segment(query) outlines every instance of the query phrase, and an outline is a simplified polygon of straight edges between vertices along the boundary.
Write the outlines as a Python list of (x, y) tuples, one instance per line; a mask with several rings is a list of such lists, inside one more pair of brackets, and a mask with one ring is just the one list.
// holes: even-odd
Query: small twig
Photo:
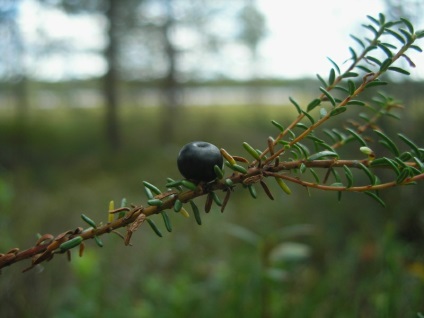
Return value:
[(424, 179), (424, 173), (419, 175), (413, 176), (415, 177), (406, 178), (402, 184), (399, 184), (394, 181), (380, 184), (373, 185), (355, 186), (351, 187), (331, 186), (306, 181), (293, 177), (287, 175), (270, 172), (265, 172), (264, 175), (271, 176), (283, 179), (309, 188), (313, 188), (326, 191), (334, 191), (357, 192), (362, 192), (376, 190), (381, 190), (395, 187), (401, 185), (406, 185), (410, 183), (415, 181), (419, 181)]

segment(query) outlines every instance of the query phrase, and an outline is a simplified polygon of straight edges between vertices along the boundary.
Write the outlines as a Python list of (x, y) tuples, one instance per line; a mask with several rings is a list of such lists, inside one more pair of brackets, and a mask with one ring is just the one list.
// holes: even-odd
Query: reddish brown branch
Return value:
[[(31, 265), (26, 270), (33, 268), (37, 264), (50, 260), (58, 253), (69, 253), (69, 249), (63, 249), (63, 243), (70, 242), (77, 237), (81, 238), (76, 246), (89, 239), (95, 239), (104, 234), (114, 232), (118, 229), (127, 227), (127, 237), (124, 242), (128, 245), (132, 233), (144, 222), (145, 218), (165, 210), (173, 208), (174, 204), (177, 199), (185, 204), (197, 197), (209, 194), (213, 191), (220, 190), (231, 191), (223, 179), (210, 184), (199, 184), (194, 191), (190, 190), (178, 193), (173, 190), (157, 195), (164, 203), (160, 206), (136, 206), (132, 208), (122, 208), (111, 211), (108, 213), (126, 212), (125, 216), (106, 224), (88, 228), (84, 230), (80, 227), (74, 230), (68, 230), (56, 236), (45, 234), (38, 240), (34, 246), (22, 251), (17, 248), (11, 250), (4, 254), (0, 254), (0, 269), (26, 259), (31, 259)], [(299, 169), (301, 165), (311, 168), (334, 168), (346, 166), (353, 168), (359, 168), (359, 163), (369, 167), (369, 160), (338, 160), (330, 159), (313, 161), (303, 160), (288, 162), (282, 162), (277, 165), (271, 164), (264, 166), (249, 168), (246, 174), (235, 172), (228, 177), (234, 185), (261, 182), (263, 177), (277, 177), (307, 187), (328, 191), (364, 191), (382, 189), (397, 186), (396, 181), (377, 185), (370, 185), (346, 188), (308, 182), (281, 172)], [(404, 179), (404, 184), (424, 179), (424, 173), (416, 176)], [(416, 163), (405, 163), (414, 167)], [(81, 254), (83, 250), (83, 244), (81, 250)]]

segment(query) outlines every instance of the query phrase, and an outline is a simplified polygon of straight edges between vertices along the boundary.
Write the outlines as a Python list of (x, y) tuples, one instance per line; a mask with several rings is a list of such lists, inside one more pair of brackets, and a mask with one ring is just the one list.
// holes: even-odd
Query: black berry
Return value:
[(209, 182), (215, 179), (216, 177), (214, 170), (214, 166), (216, 165), (222, 168), (223, 164), (223, 158), (219, 149), (214, 145), (210, 143), (202, 141), (196, 141), (187, 144), (180, 150), (177, 161), (178, 168), (181, 174), (188, 180), (201, 181)]

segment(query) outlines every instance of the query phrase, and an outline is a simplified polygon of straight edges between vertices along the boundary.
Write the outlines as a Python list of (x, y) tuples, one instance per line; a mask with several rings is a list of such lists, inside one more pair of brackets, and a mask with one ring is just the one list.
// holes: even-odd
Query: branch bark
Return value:
[(121, 139), (119, 130), (118, 111), (119, 102), (118, 91), (118, 49), (119, 43), (117, 31), (119, 0), (109, 0), (109, 4), (106, 11), (105, 15), (109, 24), (107, 33), (108, 43), (105, 49), (104, 54), (107, 64), (107, 71), (103, 80), (103, 87), (106, 110), (106, 135), (107, 141), (111, 147), (111, 148), (116, 149), (121, 146)]
[[(121, 208), (108, 212), (113, 214), (124, 211), (126, 215), (100, 226), (94, 226), (85, 230), (80, 227), (74, 230), (68, 230), (56, 236), (45, 234), (38, 240), (34, 246), (22, 251), (15, 247), (4, 254), (0, 254), (0, 269), (31, 258), (31, 265), (23, 271), (31, 269), (42, 262), (51, 260), (56, 254), (69, 253), (69, 249), (60, 248), (62, 244), (77, 237), (81, 237), (81, 242), (91, 239), (96, 239), (100, 236), (127, 227), (127, 236), (126, 245), (128, 245), (131, 234), (143, 223), (144, 219), (150, 216), (172, 208), (177, 199), (184, 203), (218, 190), (229, 191), (234, 189), (225, 182), (228, 178), (233, 185), (242, 184), (249, 185), (253, 183), (262, 182), (262, 178), (273, 177), (280, 178), (305, 187), (314, 188), (326, 191), (338, 191), (361, 192), (384, 189), (401, 185), (394, 181), (381, 184), (349, 187), (332, 186), (305, 181), (293, 176), (283, 173), (299, 168), (303, 164), (310, 168), (319, 168), (326, 169), (345, 166), (353, 168), (360, 168), (359, 162), (367, 167), (371, 164), (369, 160), (318, 160), (313, 161), (301, 160), (290, 162), (283, 162), (276, 165), (272, 164), (252, 166), (247, 169), (247, 173), (234, 172), (229, 177), (207, 184), (199, 183), (195, 190), (178, 191), (172, 190), (156, 195), (155, 198), (164, 202), (159, 206), (134, 206), (130, 208)], [(424, 179), (424, 173), (412, 177), (406, 178), (402, 184), (407, 184)], [(130, 226), (139, 220), (138, 226)], [(406, 165), (416, 166), (412, 161)]]

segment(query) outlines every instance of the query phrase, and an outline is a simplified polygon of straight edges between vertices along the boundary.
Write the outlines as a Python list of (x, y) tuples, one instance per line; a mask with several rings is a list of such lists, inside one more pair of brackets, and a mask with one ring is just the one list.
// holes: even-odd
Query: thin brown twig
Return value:
[[(351, 72), (374, 46), (378, 44), (378, 40), (382, 35), (384, 33), (385, 27), (381, 26), (371, 42), (353, 62), (344, 73), (336, 77), (335, 81), (326, 88), (327, 91), (331, 91), (335, 87), (343, 80), (345, 74)], [(387, 70), (381, 70), (381, 69), (376, 72), (366, 74), (363, 78), (362, 84), (351, 94), (349, 94), (346, 98), (332, 109), (347, 107), (348, 102), (363, 92), (367, 86), (367, 84), (379, 78)], [(311, 132), (328, 120), (331, 116), (331, 111), (329, 113), (310, 126), (297, 137), (290, 141), (289, 145), (291, 146), (304, 138)], [(274, 146), (292, 129), (306, 116), (304, 113), (300, 113), (296, 119), (282, 132), (274, 139)], [(402, 46), (396, 54), (391, 59), (391, 64), (392, 64), (401, 57), (405, 55), (405, 53), (416, 40), (416, 35), (414, 34), (411, 41)], [(287, 150), (284, 147), (277, 151), (264, 161), (263, 164), (267, 164), (277, 158)], [(260, 158), (262, 158), (271, 151), (269, 146), (260, 154)], [(322, 93), (318, 98), (322, 101), (326, 95)], [(250, 164), (253, 165), (257, 163), (256, 159)]]
[(318, 189), (320, 190), (329, 191), (360, 192), (380, 190), (396, 187), (397, 186), (410, 184), (412, 182), (419, 181), (424, 179), (424, 173), (412, 177), (406, 178), (400, 185), (394, 181), (374, 185), (354, 186), (350, 187), (340, 186), (336, 186), (320, 184), (306, 181), (291, 176), (270, 172), (263, 173), (267, 176), (271, 176), (283, 179), (300, 185), (305, 187)]

